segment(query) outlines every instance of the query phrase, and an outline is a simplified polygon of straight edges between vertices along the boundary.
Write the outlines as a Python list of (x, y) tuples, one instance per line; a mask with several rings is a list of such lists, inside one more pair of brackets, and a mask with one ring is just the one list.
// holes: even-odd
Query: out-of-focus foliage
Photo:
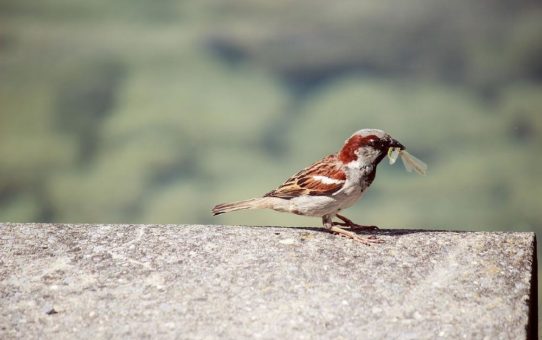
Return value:
[(0, 221), (35, 222), (219, 223), (275, 225), (320, 225), (319, 220), (265, 211), (210, 216), (210, 208), (217, 203), (260, 195), (275, 187), (297, 170), (338, 149), (349, 135), (360, 128), (375, 127), (387, 130), (430, 166), (426, 178), (406, 173), (400, 165), (381, 164), (377, 179), (361, 203), (350, 209), (346, 215), (362, 223), (398, 227), (416, 227), (479, 230), (542, 230), (542, 5), (534, 1), (491, 0), (338, 1), (316, 0), (285, 1), (223, 0), (161, 1), (0, 0)]
[(0, 221), (207, 223), (318, 225), (319, 220), (269, 212), (248, 212), (211, 218), (209, 210), (215, 203), (260, 195), (273, 188), (297, 170), (338, 149), (346, 137), (358, 129), (372, 126), (387, 130), (430, 166), (428, 177), (419, 177), (382, 163), (376, 182), (362, 202), (347, 213), (359, 222), (387, 226), (468, 229), (538, 230), (542, 227), (542, 180), (542, 7), (538, 3), (493, 0), (459, 1), (259, 1), (245, 0), (143, 1), (3, 0), (0, 9)]

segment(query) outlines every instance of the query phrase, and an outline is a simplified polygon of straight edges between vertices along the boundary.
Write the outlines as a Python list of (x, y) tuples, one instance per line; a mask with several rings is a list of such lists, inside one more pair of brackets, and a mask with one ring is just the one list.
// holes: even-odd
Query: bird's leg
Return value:
[(333, 222), (333, 225), (337, 225), (349, 227), (354, 230), (358, 230), (371, 231), (379, 229), (377, 226), (367, 226), (354, 223), (353, 221), (341, 215), (337, 214), (335, 216), (343, 221), (343, 223), (339, 222)]
[(344, 237), (350, 238), (356, 241), (366, 245), (370, 245), (376, 243), (382, 243), (383, 241), (373, 236), (367, 237), (363, 237), (353, 232), (345, 230), (334, 225), (332, 221), (332, 215), (324, 215), (322, 219), (324, 227), (329, 231), (337, 234)]

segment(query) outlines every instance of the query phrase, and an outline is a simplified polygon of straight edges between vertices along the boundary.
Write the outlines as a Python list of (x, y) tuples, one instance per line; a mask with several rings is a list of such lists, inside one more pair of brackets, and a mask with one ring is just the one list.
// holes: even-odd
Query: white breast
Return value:
[(345, 209), (350, 207), (358, 201), (363, 195), (366, 191), (369, 185), (365, 180), (368, 176), (369, 173), (373, 171), (373, 165), (362, 165), (353, 163), (347, 166), (347, 180), (343, 188), (334, 195), (338, 197), (336, 198), (341, 201), (340, 208)]

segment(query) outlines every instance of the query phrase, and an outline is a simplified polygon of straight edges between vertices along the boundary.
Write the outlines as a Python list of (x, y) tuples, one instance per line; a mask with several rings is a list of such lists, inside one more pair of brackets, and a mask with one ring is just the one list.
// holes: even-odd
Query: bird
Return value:
[[(361, 129), (349, 137), (337, 153), (329, 155), (298, 172), (285, 181), (282, 185), (260, 197), (235, 202), (218, 204), (211, 210), (214, 216), (234, 211), (252, 209), (270, 209), (280, 212), (286, 212), (305, 216), (320, 217), (324, 228), (333, 233), (349, 238), (366, 245), (383, 242), (373, 235), (366, 237), (340, 227), (348, 227), (352, 230), (360, 230), (371, 231), (379, 228), (375, 226), (367, 226), (356, 223), (342, 215), (342, 211), (350, 207), (365, 195), (367, 190), (374, 181), (378, 164), (388, 155), (392, 164), (400, 153), (407, 170), (413, 169), (420, 173), (425, 173), (426, 165), (406, 152), (405, 146), (381, 129)], [(342, 221), (333, 221), (334, 217)]]

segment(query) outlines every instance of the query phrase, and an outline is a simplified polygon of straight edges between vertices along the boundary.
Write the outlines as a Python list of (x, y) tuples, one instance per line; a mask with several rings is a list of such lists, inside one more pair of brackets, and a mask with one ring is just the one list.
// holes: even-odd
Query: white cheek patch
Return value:
[(316, 175), (318, 176), (312, 176), (313, 179), (319, 181), (324, 184), (340, 184), (344, 182), (344, 180), (339, 180), (331, 178), (330, 178), (326, 176)]

